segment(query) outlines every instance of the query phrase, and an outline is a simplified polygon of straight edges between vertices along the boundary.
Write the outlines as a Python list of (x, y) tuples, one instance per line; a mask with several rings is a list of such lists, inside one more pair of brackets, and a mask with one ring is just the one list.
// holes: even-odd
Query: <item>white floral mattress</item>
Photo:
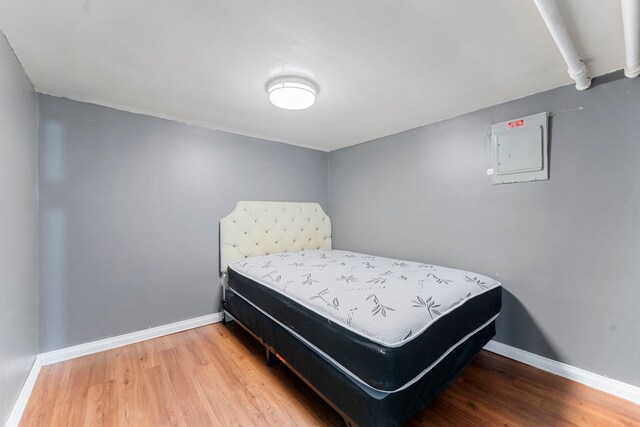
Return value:
[(405, 261), (338, 250), (314, 250), (295, 253), (286, 253), (249, 258), (232, 263), (229, 268), (284, 295), (311, 310), (373, 341), (389, 347), (397, 347), (419, 335), (435, 322), (470, 299), (501, 285), (498, 281), (476, 273), (421, 263)]

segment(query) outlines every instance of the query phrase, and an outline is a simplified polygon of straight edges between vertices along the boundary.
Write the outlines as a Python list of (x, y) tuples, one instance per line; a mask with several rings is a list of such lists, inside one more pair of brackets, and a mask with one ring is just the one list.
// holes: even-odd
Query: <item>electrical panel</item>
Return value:
[(493, 178), (493, 184), (511, 183), (544, 180), (548, 180), (548, 112), (515, 119), (500, 123), (492, 126)]

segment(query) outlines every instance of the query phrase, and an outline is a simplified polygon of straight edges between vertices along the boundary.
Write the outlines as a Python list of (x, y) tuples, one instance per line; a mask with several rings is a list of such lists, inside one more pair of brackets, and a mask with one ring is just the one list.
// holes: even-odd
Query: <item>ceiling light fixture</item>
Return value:
[(299, 77), (282, 77), (270, 81), (267, 86), (267, 92), (271, 103), (277, 107), (289, 110), (299, 110), (311, 107), (315, 102), (318, 91), (316, 85), (310, 81)]

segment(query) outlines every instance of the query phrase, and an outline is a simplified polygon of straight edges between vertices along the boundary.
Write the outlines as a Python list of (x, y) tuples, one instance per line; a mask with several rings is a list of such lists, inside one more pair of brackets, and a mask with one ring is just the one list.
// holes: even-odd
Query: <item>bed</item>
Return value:
[(476, 354), (495, 335), (495, 320), (501, 309), (501, 284), (491, 278), (470, 272), (421, 263), (332, 249), (331, 222), (318, 203), (268, 202), (243, 201), (238, 203), (232, 213), (220, 221), (220, 262), (224, 293), (223, 302), (225, 321), (235, 321), (264, 344), (268, 364), (274, 356), (283, 362), (341, 414), (348, 425), (397, 425), (426, 406), (452, 383)]

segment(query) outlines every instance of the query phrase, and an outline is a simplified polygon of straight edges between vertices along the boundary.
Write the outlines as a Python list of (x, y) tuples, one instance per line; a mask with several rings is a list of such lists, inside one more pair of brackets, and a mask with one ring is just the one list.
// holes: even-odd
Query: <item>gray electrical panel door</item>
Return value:
[(544, 180), (548, 179), (547, 121), (549, 117), (546, 112), (497, 124), (492, 126), (493, 170), (493, 183), (498, 184)]

